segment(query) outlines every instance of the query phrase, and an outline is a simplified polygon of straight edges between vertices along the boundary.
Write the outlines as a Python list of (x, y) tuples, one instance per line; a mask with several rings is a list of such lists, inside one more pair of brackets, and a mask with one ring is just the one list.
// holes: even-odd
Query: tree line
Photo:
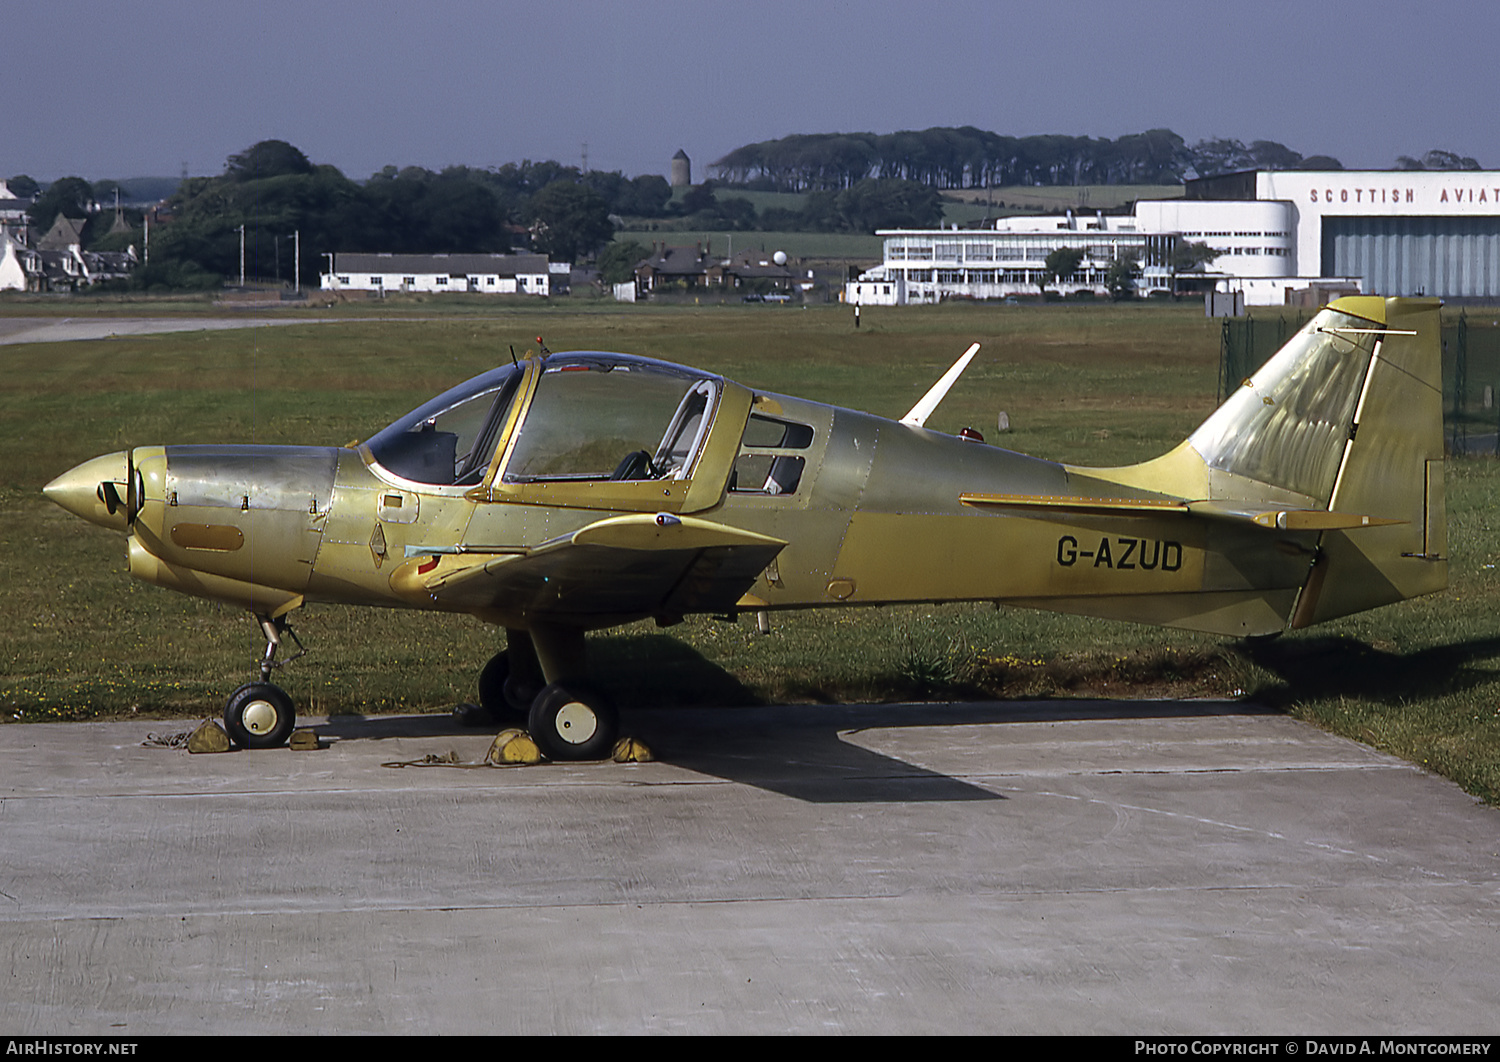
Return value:
[[(879, 134), (865, 133), (800, 134), (738, 147), (710, 165), (711, 170), (726, 183), (759, 190), (797, 192), (849, 189), (866, 180), (900, 178), (943, 190), (1023, 185), (1167, 184), (1246, 169), (1344, 169), (1338, 159), (1325, 155), (1306, 156), (1272, 140), (1203, 139), (1191, 145), (1170, 129), (1154, 129), (1113, 139), (1052, 134), (1014, 137), (965, 126)], [(1477, 160), (1436, 149), (1418, 159), (1402, 155), (1396, 169), (1480, 169)]]

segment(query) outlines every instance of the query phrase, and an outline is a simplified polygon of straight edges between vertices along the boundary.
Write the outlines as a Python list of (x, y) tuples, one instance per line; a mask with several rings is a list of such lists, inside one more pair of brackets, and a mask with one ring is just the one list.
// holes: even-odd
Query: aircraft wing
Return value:
[(1099, 516), (1197, 516), (1210, 519), (1247, 523), (1266, 528), (1297, 531), (1343, 530), (1403, 523), (1399, 520), (1322, 510), (1269, 507), (1263, 503), (1226, 501), (1196, 501), (1173, 499), (1119, 499), (1066, 496), (978, 494), (965, 493), (960, 496), (961, 503), (974, 508), (1017, 511), (1039, 518), (1063, 518), (1080, 514)]
[(730, 611), (786, 544), (780, 540), (700, 519), (663, 513), (613, 516), (526, 550), (424, 553), (410, 558), (393, 572), (390, 583), (397, 592), (415, 601), (436, 602), (458, 611), (493, 610), (587, 622), (589, 618)]

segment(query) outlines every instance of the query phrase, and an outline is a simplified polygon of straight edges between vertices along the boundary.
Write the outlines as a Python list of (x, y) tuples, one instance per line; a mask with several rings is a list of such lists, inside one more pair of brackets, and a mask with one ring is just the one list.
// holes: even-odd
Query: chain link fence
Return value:
[[(1494, 455), (1500, 447), (1500, 311), (1470, 314), (1466, 308), (1455, 317), (1445, 316), (1442, 331), (1445, 434), (1449, 453), (1454, 456)], [(1316, 312), (1288, 310), (1274, 314), (1223, 319), (1218, 396), (1220, 402), (1272, 356)]]

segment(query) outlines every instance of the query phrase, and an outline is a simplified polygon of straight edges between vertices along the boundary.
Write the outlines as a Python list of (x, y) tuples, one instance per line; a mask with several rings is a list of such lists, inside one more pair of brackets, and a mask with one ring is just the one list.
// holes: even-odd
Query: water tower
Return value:
[(671, 159), (670, 172), (670, 184), (674, 188), (691, 186), (691, 162), (685, 151), (679, 149)]

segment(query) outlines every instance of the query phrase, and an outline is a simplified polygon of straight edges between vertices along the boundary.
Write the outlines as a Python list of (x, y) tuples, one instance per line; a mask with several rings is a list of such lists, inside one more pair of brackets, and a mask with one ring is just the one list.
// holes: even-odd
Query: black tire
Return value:
[(480, 672), (478, 680), (478, 699), (479, 705), (498, 719), (509, 707), (504, 695), (504, 689), (510, 675), (510, 664), (507, 651), (501, 651), (490, 658)]
[(505, 702), (511, 710), (524, 716), (528, 713), (531, 705), (543, 686), (542, 683), (513, 674), (506, 679), (503, 690)]
[(492, 657), (481, 670), (478, 681), (478, 704), (498, 722), (517, 714), (526, 715), (539, 687), (526, 683), (521, 677), (513, 673), (508, 651), (502, 651)]
[(618, 732), (618, 718), (614, 707), (595, 691), (579, 686), (554, 683), (545, 687), (537, 696), (529, 712), (528, 729), (533, 739), (545, 755), (557, 761), (602, 759), (611, 752)]
[(259, 749), (278, 747), (286, 743), (295, 727), (296, 716), (294, 703), (286, 692), (274, 684), (258, 682), (241, 685), (228, 699), (224, 712), (226, 730), (233, 744), (244, 748)]

